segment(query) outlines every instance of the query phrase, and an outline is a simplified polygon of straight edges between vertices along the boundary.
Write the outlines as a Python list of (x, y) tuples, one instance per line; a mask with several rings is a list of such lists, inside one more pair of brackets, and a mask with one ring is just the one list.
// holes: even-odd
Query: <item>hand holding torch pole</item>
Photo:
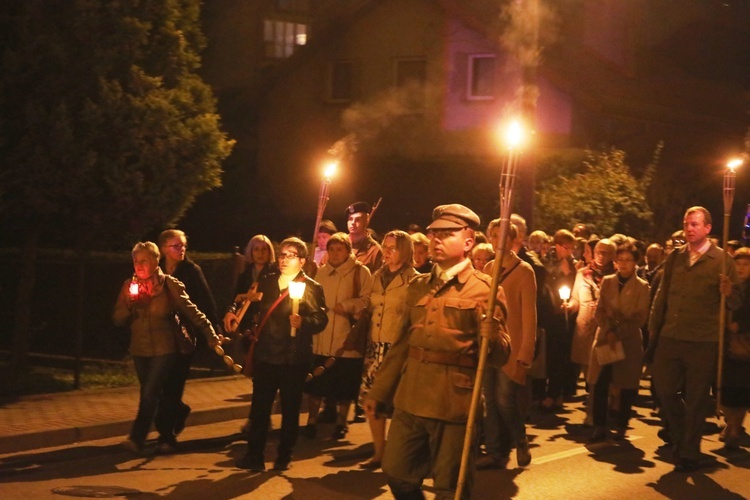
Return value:
[[(505, 132), (505, 139), (507, 146), (507, 152), (504, 159), (499, 187), (500, 209), (500, 240), (496, 250), (491, 284), (485, 321), (492, 323), (496, 305), (498, 289), (510, 220), (512, 196), (517, 177), (516, 172), (520, 155), (519, 147), (523, 140), (524, 132), (519, 122), (513, 121)], [(468, 466), (469, 454), (473, 452), (473, 430), (480, 397), (484, 370), (486, 365), (489, 347), (489, 340), (482, 336), (480, 343), (479, 358), (469, 411), (456, 493), (454, 498), (458, 500), (461, 498)]]
[[(722, 247), (724, 251), (721, 274), (723, 279), (726, 279), (728, 254), (727, 251), (727, 246), (730, 218), (734, 198), (736, 174), (735, 170), (742, 165), (743, 161), (740, 159), (733, 159), (727, 165), (724, 177), (723, 192), (724, 213)], [(726, 296), (721, 292), (720, 297), (718, 344), (717, 377), (716, 389), (717, 411), (721, 404), (724, 349), (724, 342), (726, 323)]]

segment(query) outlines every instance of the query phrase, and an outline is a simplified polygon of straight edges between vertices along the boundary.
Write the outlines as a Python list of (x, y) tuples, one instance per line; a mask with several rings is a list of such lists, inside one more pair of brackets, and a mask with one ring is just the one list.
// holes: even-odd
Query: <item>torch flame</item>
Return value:
[(559, 295), (561, 299), (561, 300), (566, 301), (570, 298), (571, 290), (568, 286), (561, 286), (559, 290)]
[(733, 172), (743, 164), (743, 160), (740, 158), (734, 158), (727, 163), (727, 168)]
[(524, 141), (525, 137), (525, 132), (521, 124), (518, 120), (513, 120), (507, 127), (505, 131), (505, 140), (506, 144), (509, 149), (515, 149), (522, 145)]
[(338, 167), (338, 161), (333, 160), (326, 164), (325, 168), (324, 169), (324, 176), (326, 180), (330, 180), (335, 174)]

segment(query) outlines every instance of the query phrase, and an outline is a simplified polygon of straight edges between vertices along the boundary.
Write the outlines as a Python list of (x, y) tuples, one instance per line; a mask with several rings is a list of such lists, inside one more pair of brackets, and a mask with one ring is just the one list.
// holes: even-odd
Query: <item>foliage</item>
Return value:
[(42, 230), (43, 238), (72, 246), (113, 246), (130, 243), (150, 229), (174, 223), (201, 192), (220, 186), (221, 161), (229, 155), (233, 144), (220, 129), (213, 92), (196, 74), (200, 63), (199, 52), (205, 43), (198, 26), (199, 0), (125, 0), (114, 2), (95, 0), (10, 0), (0, 7), (0, 32), (6, 49), (2, 55), (3, 71), (0, 80), (0, 202), (0, 214), (21, 228), (33, 225)]
[(560, 155), (549, 158), (546, 163), (540, 165), (535, 210), (539, 227), (549, 232), (562, 228), (570, 228), (578, 222), (590, 224), (601, 237), (619, 233), (639, 238), (649, 233), (652, 223), (652, 212), (646, 198), (646, 193), (653, 177), (661, 148), (659, 145), (653, 160), (639, 179), (635, 178), (625, 161), (626, 156), (623, 151), (613, 148), (607, 151), (587, 151), (582, 154)]

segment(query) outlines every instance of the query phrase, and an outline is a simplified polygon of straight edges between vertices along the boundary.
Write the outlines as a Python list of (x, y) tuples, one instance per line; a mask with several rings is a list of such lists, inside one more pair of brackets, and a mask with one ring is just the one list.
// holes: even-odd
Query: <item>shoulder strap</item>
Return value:
[(271, 314), (284, 298), (288, 296), (289, 292), (288, 288), (282, 293), (281, 293), (274, 303), (273, 303), (264, 316), (255, 331), (255, 340), (257, 340), (262, 329), (265, 324), (270, 317)]
[(508, 276), (510, 274), (520, 265), (521, 261), (522, 260), (517, 260), (515, 264), (505, 273), (503, 273), (500, 277), (498, 281), (498, 285), (500, 285)]
[(362, 265), (359, 261), (355, 261), (354, 275), (353, 280), (353, 298), (360, 298), (361, 287), (360, 276)]

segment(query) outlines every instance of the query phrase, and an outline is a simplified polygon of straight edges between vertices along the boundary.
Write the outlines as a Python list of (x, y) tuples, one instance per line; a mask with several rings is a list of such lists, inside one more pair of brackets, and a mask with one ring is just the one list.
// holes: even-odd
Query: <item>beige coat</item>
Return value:
[[(406, 299), (409, 315), (397, 339), (392, 346), (379, 369), (368, 397), (378, 402), (393, 403), (394, 407), (419, 417), (431, 418), (456, 423), (466, 423), (477, 369), (452, 365), (424, 362), (409, 356), (410, 346), (448, 353), (477, 354), (479, 342), (479, 324), (485, 312), (490, 288), (489, 276), (474, 270), (470, 263), (433, 296), (430, 292), (433, 274), (418, 274), (409, 285)], [(492, 352), (493, 342), (488, 362), (495, 362)], [(500, 326), (504, 331), (504, 317)]]
[(571, 294), (570, 302), (572, 307), (570, 311), (571, 315), (577, 312), (576, 323), (571, 348), (571, 359), (575, 364), (588, 365), (597, 327), (595, 315), (598, 300), (600, 293), (599, 287), (591, 276), (591, 271), (588, 266), (578, 270)]
[(413, 267), (409, 266), (401, 270), (384, 290), (381, 280), (382, 268), (374, 273), (369, 283), (371, 285), (365, 294), (369, 299), (369, 308), (372, 313), (369, 341), (379, 343), (393, 343), (401, 330), (406, 319), (408, 310), (406, 304), (407, 289), (410, 281), (417, 274)]
[[(507, 328), (511, 343), (511, 352), (507, 363), (503, 367), (503, 371), (518, 384), (525, 384), (528, 369), (518, 365), (517, 360), (530, 367), (534, 358), (537, 324), (537, 292), (535, 274), (530, 264), (521, 260), (516, 254), (512, 253), (504, 258), (505, 274), (514, 266), (518, 264), (502, 281), (500, 285), (504, 291), (507, 308)], [(494, 260), (485, 267), (486, 272), (490, 274), (494, 271)]]
[[(612, 384), (624, 389), (635, 389), (639, 387), (643, 361), (643, 344), (641, 328), (648, 316), (650, 300), (649, 286), (646, 281), (633, 275), (620, 291), (617, 274), (604, 277), (601, 286), (601, 292), (596, 311), (596, 319), (599, 326), (596, 332), (594, 347), (607, 344), (606, 333), (611, 330), (623, 344), (625, 359), (613, 363)], [(594, 351), (592, 350), (587, 381), (595, 384), (601, 370)]]
[[(357, 264), (351, 255), (343, 264), (336, 268), (327, 263), (320, 268), (316, 275), (316, 280), (323, 288), (328, 318), (327, 326), (322, 332), (313, 337), (313, 353), (318, 355), (347, 357), (352, 358), (363, 357), (355, 350), (347, 350), (340, 354), (336, 353), (343, 346), (351, 329), (350, 318), (362, 311), (367, 303), (366, 291), (371, 288), (370, 282), (371, 278), (370, 272), (366, 266)], [(358, 297), (354, 297), (354, 274), (359, 272), (360, 292)], [(345, 314), (337, 314), (334, 310), (337, 303), (343, 306)]]

